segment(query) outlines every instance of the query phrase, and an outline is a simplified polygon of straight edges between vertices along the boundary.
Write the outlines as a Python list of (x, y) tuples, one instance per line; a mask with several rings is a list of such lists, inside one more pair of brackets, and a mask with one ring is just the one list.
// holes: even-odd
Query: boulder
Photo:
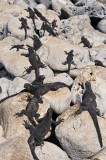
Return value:
[(78, 69), (81, 68), (85, 67), (86, 65), (95, 64), (91, 62), (90, 61), (89, 53), (87, 49), (77, 45), (76, 47), (76, 45), (72, 45), (61, 40), (57, 38), (53, 37), (48, 37), (48, 39), (44, 41), (46, 42), (44, 44), (47, 49), (44, 49), (43, 51), (44, 46), (39, 49), (41, 50), (38, 50), (37, 54), (39, 54), (42, 60), (49, 66), (54, 70), (59, 71), (67, 71), (68, 67), (67, 63), (66, 65), (62, 64), (66, 61), (67, 55), (65, 52), (71, 52), (69, 51), (73, 50), (73, 60), (75, 64), (71, 64), (70, 70), (72, 70), (78, 68)]
[[(71, 158), (74, 160), (79, 160), (90, 157), (100, 150), (101, 149), (98, 138), (96, 130), (94, 124), (90, 115), (88, 112), (89, 111), (83, 111), (81, 114), (74, 116), (75, 111), (77, 111), (79, 107), (79, 105), (74, 105), (61, 114), (58, 118), (63, 118), (64, 120), (61, 124), (57, 126), (55, 132), (56, 136), (60, 143), (63, 149), (69, 156)], [(106, 133), (105, 135), (106, 130), (105, 126), (106, 124), (106, 120), (100, 117), (97, 117), (101, 133), (102, 136), (103, 146), (106, 146)]]
[(64, 110), (70, 107), (71, 98), (71, 94), (70, 90), (66, 87), (62, 88), (57, 89), (59, 90), (54, 91), (50, 91), (44, 95), (43, 96), (49, 103), (51, 107), (52, 109), (53, 107), (53, 109), (57, 114), (61, 114)]
[(0, 53), (1, 55), (3, 51), (6, 51), (6, 53), (10, 51), (10, 48), (14, 45), (18, 44), (18, 43), (21, 41), (14, 37), (9, 36), (11, 37), (7, 37), (5, 38), (1, 41), (0, 42)]
[(106, 20), (104, 19), (100, 21), (99, 22), (97, 26), (97, 28), (100, 32), (105, 33), (106, 33), (106, 30), (104, 26), (105, 26), (106, 22)]
[(80, 44), (82, 40), (81, 39), (83, 30), (85, 29), (83, 28), (92, 28), (90, 23), (90, 19), (88, 15), (77, 15), (72, 17), (71, 17), (67, 19), (62, 20), (61, 22), (62, 22), (59, 29), (59, 35), (58, 37), (63, 40), (69, 43), (78, 45), (79, 44)]
[(49, 142), (45, 141), (43, 146), (42, 147), (42, 148), (39, 146), (35, 148), (35, 152), (37, 156), (40, 160), (61, 160), (59, 159), (64, 160), (71, 160), (63, 150), (54, 144)]
[[(27, 120), (27, 116), (24, 115), (20, 117), (17, 116), (16, 113), (20, 113), (24, 108), (25, 110), (28, 103), (27, 99), (29, 94), (30, 93), (24, 92), (21, 93), (14, 96), (12, 96), (6, 100), (1, 103), (0, 108), (0, 124), (3, 128), (4, 132), (4, 134), (3, 136), (7, 139), (5, 140), (9, 140), (19, 136), (24, 137), (27, 141), (30, 135), (29, 131), (24, 127), (23, 122), (24, 124), (23, 120)], [(50, 106), (47, 100), (43, 99), (43, 103), (41, 104), (39, 104), (39, 108), (37, 112), (40, 116), (39, 118), (43, 118), (45, 115), (47, 111)], [(45, 137), (47, 138), (50, 134), (50, 133)]]
[(37, 4), (36, 3), (34, 0), (27, 1), (25, 0), (14, 0), (13, 3), (14, 4), (16, 4), (25, 8), (29, 7), (32, 8), (36, 7)]
[(23, 125), (23, 120), (27, 119), (26, 118), (26, 116), (24, 115), (21, 117), (17, 117), (15, 114), (19, 112), (20, 113), (22, 109), (25, 109), (28, 102), (26, 101), (26, 97), (29, 95), (26, 93), (22, 93), (13, 97), (11, 97), (1, 103), (0, 108), (0, 125), (2, 125), (4, 133), (4, 138), (6, 138), (6, 140), (9, 140), (14, 138), (15, 137), (19, 136), (26, 137), (26, 141), (28, 138), (28, 132)]
[(8, 23), (8, 30), (11, 34), (11, 36), (13, 36), (21, 40), (24, 40), (25, 38), (25, 31), (22, 27), (22, 29), (20, 29), (21, 25), (21, 21), (18, 19), (21, 19), (21, 17), (25, 18), (27, 21), (27, 22), (29, 29), (27, 29), (27, 37), (32, 37), (34, 33), (34, 28), (33, 27), (32, 20), (27, 18), (24, 16), (24, 17), (20, 15), (19, 17), (13, 17)]
[(92, 61), (98, 60), (101, 61), (104, 66), (106, 66), (106, 53), (105, 55), (106, 51), (106, 46), (104, 45), (100, 45), (95, 47), (94, 47), (89, 50), (89, 51), (91, 58)]
[(84, 28), (84, 30), (82, 32), (82, 41), (85, 47), (91, 48), (97, 46), (103, 45), (104, 43), (105, 40), (106, 42), (106, 35), (105, 34), (100, 32), (97, 30), (95, 30), (91, 27), (86, 27), (88, 28)]
[(72, 101), (75, 104), (82, 101), (82, 97), (84, 90), (81, 86), (83, 83), (84, 85), (86, 81), (90, 81), (91, 85), (91, 87), (96, 97), (97, 107), (100, 111), (101, 117), (102, 115), (105, 119), (106, 117), (106, 97), (105, 99), (106, 92), (105, 87), (106, 89), (106, 68), (97, 66), (88, 66), (84, 68), (83, 68), (80, 73), (76, 78), (71, 89)]
[[(7, 53), (7, 51), (1, 52), (0, 53), (0, 62), (11, 75), (15, 77), (20, 77), (30, 82), (33, 82), (34, 81), (36, 77), (35, 76), (35, 72), (33, 69), (30, 74), (26, 74), (26, 70), (25, 68), (28, 68), (30, 65), (31, 67), (31, 65), (27, 57), (23, 56), (20, 54), (19, 53), (19, 52), (12, 50)], [(40, 75), (45, 75), (45, 77), (53, 76), (54, 75), (52, 70), (46, 65), (46, 68), (40, 68)], [(26, 75), (24, 76), (25, 73)], [(8, 53), (8, 57), (7, 55)]]
[(33, 158), (31, 154), (31, 151), (30, 150), (27, 142), (24, 138), (20, 137), (15, 137), (17, 138), (14, 138), (1, 144), (0, 145), (0, 159), (3, 160), (7, 160), (5, 159), (12, 160), (33, 160)]

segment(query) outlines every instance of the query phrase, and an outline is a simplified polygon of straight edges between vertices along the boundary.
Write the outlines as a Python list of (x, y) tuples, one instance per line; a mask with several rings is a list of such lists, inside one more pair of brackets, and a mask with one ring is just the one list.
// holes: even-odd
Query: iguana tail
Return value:
[(94, 123), (94, 125), (96, 129), (98, 137), (98, 138), (101, 148), (103, 147), (102, 137), (101, 134), (100, 129), (97, 118), (96, 112), (92, 110), (93, 111), (89, 110), (89, 112), (91, 116)]

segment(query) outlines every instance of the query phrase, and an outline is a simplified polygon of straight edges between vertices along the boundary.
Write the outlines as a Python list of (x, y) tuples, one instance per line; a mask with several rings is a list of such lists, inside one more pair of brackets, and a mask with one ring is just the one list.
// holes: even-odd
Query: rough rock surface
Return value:
[[(28, 93), (24, 92), (22, 93), (21, 93), (15, 96), (9, 98), (3, 102), (2, 103), (0, 106), (0, 115), (3, 115), (1, 116), (0, 117), (0, 123), (3, 127), (4, 132), (4, 136), (7, 140), (12, 139), (15, 137), (20, 136), (24, 137), (27, 141), (29, 133), (28, 130), (27, 131), (23, 125), (23, 120), (26, 120), (27, 118), (24, 114), (22, 117), (18, 117), (14, 114), (19, 113), (23, 110), (21, 109), (25, 109), (28, 102), (27, 101)], [(48, 108), (50, 107), (49, 103), (44, 99), (43, 100), (43, 104), (41, 104), (39, 105), (39, 109), (37, 113), (40, 114), (40, 118), (43, 118), (46, 113)]]
[[(9, 53), (6, 52), (8, 51), (3, 51), (5, 52), (0, 52), (0, 62), (10, 74), (16, 77), (21, 77), (29, 81), (30, 82), (34, 81), (35, 79), (35, 72), (33, 71), (29, 74), (25, 74), (27, 75), (23, 76), (26, 72), (25, 73), (25, 68), (28, 68), (30, 65), (31, 67), (31, 65), (27, 57), (23, 56), (19, 54), (15, 51), (9, 51)], [(46, 66), (46, 68), (40, 69), (40, 73), (41, 75), (45, 75), (46, 77), (51, 76), (53, 76), (53, 72), (50, 68)], [(8, 57), (7, 55), (8, 53)]]
[(105, 117), (106, 119), (106, 106), (105, 108), (106, 101), (105, 103), (106, 99), (105, 97), (106, 93), (106, 92), (104, 88), (106, 88), (106, 68), (97, 66), (89, 66), (82, 69), (82, 70), (75, 80), (72, 87), (71, 92), (72, 98), (71, 96), (72, 100), (72, 101), (75, 105), (75, 103), (83, 101), (82, 100), (83, 90), (80, 84), (84, 84), (86, 81), (90, 81), (92, 88), (92, 89), (96, 96), (97, 107), (100, 111), (101, 116)]
[(106, 50), (106, 46), (104, 45), (99, 45), (101, 46), (97, 46), (90, 49), (89, 51), (91, 58), (92, 61), (98, 60), (102, 62), (105, 67), (106, 65), (106, 53), (105, 55)]
[[(26, 0), (0, 0), (0, 160), (31, 160), (33, 159), (27, 142), (29, 137), (33, 134), (23, 126), (23, 120), (31, 120), (25, 115), (21, 117), (16, 117), (16, 113), (26, 109), (28, 102), (30, 101), (29, 96), (34, 96), (24, 89), (24, 84), (27, 83), (33, 84), (35, 88), (43, 82), (37, 81), (36, 84), (32, 83), (36, 78), (36, 73), (33, 69), (28, 75), (25, 70), (28, 69), (34, 61), (34, 57), (32, 57), (32, 63), (29, 58), (24, 56), (24, 54), (28, 54), (28, 45), (31, 46), (38, 59), (47, 67), (43, 68), (40, 67), (38, 72), (40, 76), (39, 78), (45, 77), (43, 84), (48, 83), (61, 82), (67, 84), (68, 86), (54, 91), (50, 91), (43, 95), (40, 95), (43, 101), (39, 103), (39, 107), (37, 112), (39, 115), (38, 120), (34, 119), (37, 124), (42, 122), (42, 120), (49, 111), (50, 106), (53, 110), (52, 118), (55, 122), (56, 119), (63, 118), (64, 120), (57, 128), (52, 122), (50, 129), (45, 136), (42, 141), (46, 139), (41, 151), (41, 140), (39, 140), (39, 146), (34, 148), (39, 159), (53, 159), (58, 160), (62, 159), (67, 160), (88, 160), (92, 157), (93, 159), (101, 159), (105, 160), (106, 134), (106, 90), (106, 33), (105, 25), (106, 13), (106, 0)], [(90, 82), (93, 91), (96, 97), (97, 107), (100, 111), (100, 117), (97, 117), (102, 135), (103, 139), (103, 149), (101, 150), (96, 131), (92, 120), (88, 112), (86, 111), (79, 115), (75, 116), (72, 115), (79, 106), (74, 104), (82, 102), (82, 97), (85, 90), (85, 84), (86, 80)], [(27, 36), (25, 37), (25, 29), (20, 29), (21, 25), (27, 28)], [(20, 20), (23, 16), (27, 21), (22, 24)], [(37, 137), (34, 137), (34, 141), (38, 141)], [(47, 122), (44, 126), (47, 126), (49, 122)]]
[(21, 136), (26, 137), (26, 141), (28, 137), (28, 132), (22, 124), (23, 124), (23, 120), (26, 119), (26, 116), (23, 116), (19, 118), (16, 118), (15, 114), (18, 112), (22, 112), (20, 111), (25, 108), (27, 104), (26, 99), (25, 101), (27, 95), (26, 93), (22, 93), (19, 95), (15, 96), (8, 99), (3, 102), (2, 103), (0, 106), (0, 115), (3, 115), (1, 116), (0, 117), (0, 124), (2, 125), (4, 132), (4, 137), (8, 140), (15, 138), (13, 137)]
[(3, 128), (0, 124), (0, 144), (6, 141), (7, 140), (3, 137), (4, 133)]
[(80, 46), (70, 45), (70, 44), (63, 41), (57, 38), (51, 37), (49, 37), (45, 43), (45, 47), (46, 45), (48, 49), (48, 53), (45, 51), (41, 50), (37, 51), (39, 52), (37, 53), (41, 55), (41, 58), (44, 62), (48, 64), (48, 66), (54, 70), (61, 71), (66, 71), (68, 67), (68, 65), (63, 65), (62, 62), (63, 64), (66, 60), (67, 56), (65, 53), (65, 51), (68, 52), (72, 50), (74, 50), (74, 51), (73, 55), (74, 54), (73, 58), (75, 65), (72, 64), (70, 69), (80, 68), (85, 67), (88, 63), (88, 65), (93, 63), (91, 61), (90, 63), (89, 57), (89, 53), (87, 49)]
[[(24, 40), (25, 38), (25, 33), (24, 29), (20, 29), (21, 25), (21, 21), (19, 20), (22, 16), (18, 17), (13, 17), (8, 23), (8, 30), (11, 34), (11, 36), (13, 36), (21, 40)], [(27, 29), (27, 35), (28, 37), (31, 36), (29, 37), (33, 36), (34, 32), (34, 30), (32, 26), (32, 22), (31, 24), (32, 21), (29, 19), (27, 19), (27, 23), (29, 27), (29, 29)], [(26, 18), (25, 16), (24, 18)]]
[(59, 159), (64, 160), (70, 160), (72, 159), (68, 158), (67, 154), (61, 149), (55, 145), (49, 142), (45, 141), (44, 143), (44, 147), (43, 145), (41, 149), (41, 147), (36, 147), (35, 152), (39, 159), (42, 160), (51, 160), (49, 159), (54, 160), (61, 160)]
[(97, 29), (103, 33), (106, 33), (106, 30), (104, 26), (106, 25), (106, 20), (104, 19), (100, 21), (97, 26)]
[(12, 140), (7, 141), (0, 145), (0, 159), (3, 160), (7, 160), (5, 159), (12, 160), (33, 160), (33, 158), (30, 151), (29, 147), (26, 141), (26, 140), (21, 137), (15, 137), (17, 138), (13, 138)]
[(106, 147), (105, 147), (102, 149), (93, 156), (92, 155), (91, 160), (105, 160), (106, 158)]
[(50, 91), (43, 96), (50, 104), (50, 105), (57, 114), (61, 114), (65, 109), (69, 108), (69, 107), (71, 100), (71, 93), (69, 89), (65, 87), (63, 88), (61, 88), (56, 91)]
[[(18, 39), (14, 37), (9, 36), (11, 37), (7, 37), (1, 41), (0, 42), (0, 54), (2, 54), (3, 50), (4, 51), (8, 52), (11, 47), (11, 46), (15, 45), (20, 42), (19, 39)], [(1, 55), (1, 56), (2, 56), (3, 55)]]
[(10, 84), (12, 81), (7, 78), (3, 77), (4, 78), (0, 78), (0, 85), (2, 92), (0, 94), (0, 100), (1, 100), (9, 96), (8, 93), (8, 89), (10, 85)]
[(25, 89), (24, 86), (25, 83), (27, 83), (29, 82), (19, 77), (16, 77), (10, 84), (8, 90), (8, 95), (10, 96), (18, 93)]
[[(78, 105), (74, 105), (74, 106), (70, 108), (67, 110), (57, 118), (63, 118), (64, 120), (64, 122), (60, 124), (60, 125), (56, 127), (56, 131), (55, 132), (58, 139), (62, 147), (66, 152), (72, 160), (79, 160), (92, 156), (94, 153), (99, 151), (100, 149), (100, 145), (99, 143), (97, 134), (91, 117), (87, 111), (85, 111), (78, 115), (74, 117), (73, 115), (78, 108)], [(106, 135), (105, 133), (106, 131), (104, 126), (106, 125), (106, 120), (100, 117), (98, 117), (98, 121), (99, 123), (103, 141), (104, 147), (106, 144)]]
[(28, 1), (30, 0), (26, 1), (27, 0), (14, 0), (13, 3), (13, 4), (17, 4), (18, 5), (26, 8), (29, 7), (33, 8), (36, 7), (36, 2), (33, 0)]
[(63, 40), (72, 44), (77, 44), (81, 43), (82, 31), (83, 33), (84, 28), (88, 28), (86, 27), (92, 28), (90, 23), (90, 19), (88, 15), (77, 15), (73, 17), (71, 17), (67, 19), (62, 20), (62, 22), (60, 26), (59, 35), (58, 37)]

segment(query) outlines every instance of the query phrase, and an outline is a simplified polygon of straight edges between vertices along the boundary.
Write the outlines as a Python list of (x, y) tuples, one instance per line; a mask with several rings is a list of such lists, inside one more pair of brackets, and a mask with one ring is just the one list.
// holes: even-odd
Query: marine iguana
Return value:
[[(56, 20), (53, 21), (52, 24), (40, 13), (42, 12), (40, 12), (35, 8), (34, 7), (34, 11), (37, 16), (43, 21), (41, 29), (43, 29), (45, 34), (45, 30), (50, 33), (52, 35), (56, 37), (57, 36), (57, 32), (56, 34), (53, 30), (56, 26)], [(51, 25), (52, 25), (52, 26), (51, 27)]]
[(43, 21), (49, 24), (50, 25), (49, 21), (40, 13), (42, 12), (40, 12), (35, 8), (34, 7), (34, 11), (37, 16)]
[(15, 48), (16, 48), (16, 51), (19, 51), (19, 49), (25, 49), (23, 44), (21, 45), (14, 45), (9, 49), (11, 50)]
[(85, 85), (86, 89), (82, 97), (82, 103), (80, 104), (80, 108), (73, 114), (77, 115), (80, 114), (82, 111), (87, 110), (91, 116), (94, 123), (94, 125), (96, 129), (98, 137), (99, 142), (102, 149), (103, 145), (102, 138), (99, 126), (97, 118), (97, 115), (100, 115), (100, 113), (98, 109), (97, 108), (96, 97), (92, 90), (91, 85), (89, 81), (86, 81)]
[(60, 88), (66, 87), (70, 88), (71, 87), (61, 82), (56, 82), (54, 83), (49, 83), (41, 84), (43, 83), (37, 84), (35, 83), (34, 85), (28, 84), (30, 83), (25, 83), (24, 86), (25, 89), (26, 87), (26, 90), (33, 94), (35, 94), (37, 96), (38, 94), (38, 98), (42, 98), (40, 97), (45, 94), (49, 91), (55, 91), (59, 89)]
[(36, 90), (39, 88), (36, 88), (32, 85), (28, 83), (25, 83), (24, 86), (25, 89), (30, 93), (36, 96), (36, 97), (38, 101), (38, 103), (43, 103), (43, 101), (40, 95), (40, 90)]
[(66, 55), (67, 53), (67, 58), (65, 62), (61, 63), (64, 65), (68, 64), (68, 69), (67, 73), (69, 74), (70, 69), (71, 65), (72, 64), (76, 65), (73, 60), (73, 56), (75, 56), (73, 54), (74, 50), (72, 50), (68, 52), (65, 51)]
[(0, 85), (0, 93), (2, 93), (2, 89)]
[(36, 52), (42, 45), (42, 44), (39, 38), (37, 37), (39, 36), (33, 35), (33, 39), (32, 37), (34, 43), (33, 44), (33, 48)]
[(27, 29), (29, 29), (29, 27), (27, 23), (27, 19), (26, 19), (22, 17), (18, 19), (21, 21), (21, 27), (18, 29), (24, 29), (25, 33), (25, 40), (27, 37)]
[(37, 19), (37, 17), (36, 17), (34, 12), (29, 6), (28, 9), (24, 9), (28, 12), (29, 12), (29, 17), (27, 15), (27, 19), (28, 18), (31, 18), (34, 26), (34, 30), (36, 33), (37, 29), (36, 31), (35, 19)]
[[(51, 24), (52, 28), (52, 29), (56, 31), (56, 29), (54, 29), (58, 26), (56, 24), (57, 20), (53, 20)], [(57, 32), (56, 33), (58, 36)]]
[(102, 64), (104, 63), (100, 62), (102, 61), (96, 60), (94, 61), (96, 66), (99, 66), (106, 67), (105, 65)]
[(28, 68), (26, 68), (26, 72), (27, 72), (25, 75), (24, 73), (24, 77), (28, 72), (29, 73), (31, 73), (32, 70), (35, 70), (35, 73), (36, 81), (39, 77), (39, 68), (45, 68), (46, 67), (41, 61), (39, 57), (36, 53), (36, 51), (35, 53), (32, 47), (27, 45), (28, 47), (28, 55), (22, 54), (29, 57), (29, 61), (31, 64), (32, 65)]
[(49, 34), (55, 37), (57, 36), (57, 33), (55, 33), (50, 25), (47, 24), (49, 23), (43, 22), (41, 27), (42, 31), (43, 29), (45, 34), (45, 31), (49, 32)]
[(53, 110), (50, 108), (49, 108), (45, 116), (39, 124), (35, 126), (31, 125), (26, 121), (24, 121), (24, 124), (23, 124), (27, 130), (28, 128), (30, 132), (30, 136), (28, 140), (28, 141), (32, 154), (34, 158), (35, 159), (36, 159), (35, 148), (37, 146), (42, 145), (40, 146), (44, 145), (44, 141), (43, 141), (45, 136), (47, 135), (48, 131), (50, 131), (51, 125), (52, 123), (56, 125), (59, 125), (63, 120), (64, 119), (60, 119), (56, 122), (52, 120), (52, 116)]
[(38, 99), (37, 100), (36, 96), (31, 97), (33, 98), (29, 97), (28, 98), (29, 103), (27, 105), (25, 111), (24, 109), (19, 113), (14, 114), (18, 117), (20, 117), (24, 115), (26, 115), (31, 123), (35, 126), (36, 126), (36, 124), (34, 120), (35, 117), (35, 120), (38, 120), (39, 114), (37, 114), (37, 112), (39, 108)]

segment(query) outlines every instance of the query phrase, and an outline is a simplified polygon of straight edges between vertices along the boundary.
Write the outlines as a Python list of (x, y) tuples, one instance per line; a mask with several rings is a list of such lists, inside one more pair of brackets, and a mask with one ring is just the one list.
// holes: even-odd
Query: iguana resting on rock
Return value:
[(50, 130), (52, 122), (53, 123), (56, 125), (59, 125), (63, 120), (64, 119), (60, 119), (56, 122), (52, 120), (52, 116), (53, 110), (50, 108), (49, 108), (45, 116), (39, 124), (35, 126), (31, 125), (26, 121), (24, 121), (24, 124), (23, 124), (27, 130), (28, 128), (30, 132), (30, 136), (28, 140), (28, 141), (32, 154), (34, 158), (34, 160), (36, 160), (36, 156), (37, 157), (35, 153), (35, 147), (40, 145), (44, 145), (44, 138)]
[(100, 115), (99, 110), (97, 108), (96, 97), (92, 90), (91, 85), (89, 81), (88, 80), (85, 84), (86, 89), (82, 97), (82, 104), (81, 102), (80, 107), (75, 113), (75, 115), (77, 115), (81, 113), (82, 111), (87, 110), (91, 116), (95, 126), (97, 133), (99, 141), (101, 148), (103, 147), (102, 137), (101, 134), (97, 118), (97, 115)]

